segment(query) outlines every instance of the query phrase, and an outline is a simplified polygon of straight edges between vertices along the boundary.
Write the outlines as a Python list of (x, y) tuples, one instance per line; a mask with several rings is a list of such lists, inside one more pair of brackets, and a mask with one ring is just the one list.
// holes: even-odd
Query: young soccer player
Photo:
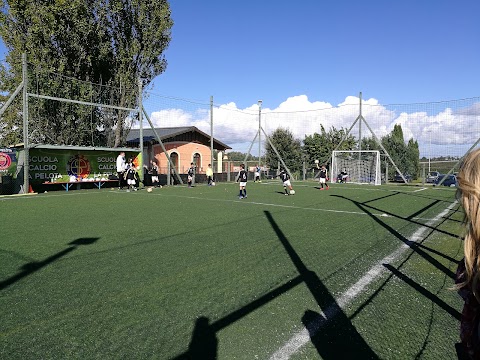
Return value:
[(213, 170), (210, 163), (209, 163), (206, 171), (207, 181), (208, 186), (212, 186), (213, 178)]
[(287, 171), (283, 168), (282, 168), (280, 173), (279, 176), (283, 184), (285, 195), (289, 196), (289, 190), (292, 195), (294, 194), (293, 189), (293, 188), (290, 181), (290, 177)]
[(258, 164), (255, 168), (255, 182), (261, 182), (260, 175), (260, 173), (261, 169), (259, 165)]
[(319, 170), (320, 168), (320, 176), (319, 180), (320, 186), (320, 190), (324, 190), (324, 186), (325, 187), (327, 191), (329, 188), (328, 184), (327, 184), (328, 172), (325, 165), (323, 165), (322, 164), (321, 169), (317, 163), (316, 165)]
[(239, 199), (247, 198), (246, 188), (247, 180), (247, 173), (245, 169), (245, 165), (243, 164), (240, 165), (240, 170), (237, 177), (237, 181), (239, 181)]
[(190, 167), (187, 172), (188, 177), (187, 178), (188, 182), (188, 186), (190, 189), (193, 185), (193, 180), (195, 172), (195, 170), (194, 163), (192, 162)]
[(128, 169), (125, 172), (125, 176), (127, 183), (128, 187), (127, 192), (130, 192), (130, 190), (137, 191), (136, 184), (138, 175), (132, 159), (130, 159), (128, 165), (127, 164)]
[(151, 178), (152, 186), (155, 187), (159, 187), (159, 180), (158, 173), (159, 169), (157, 163), (153, 160), (151, 160), (149, 172), (151, 174)]

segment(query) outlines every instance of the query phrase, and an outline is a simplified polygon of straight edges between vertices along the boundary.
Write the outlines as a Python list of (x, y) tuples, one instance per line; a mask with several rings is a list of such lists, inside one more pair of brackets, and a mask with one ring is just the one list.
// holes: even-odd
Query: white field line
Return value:
[(285, 205), (272, 203), (268, 203), (256, 202), (245, 200), (226, 200), (206, 198), (193, 196), (172, 195), (158, 194), (153, 194), (159, 196), (172, 197), (176, 197), (188, 199), (202, 200), (206, 201), (217, 202), (228, 202), (239, 203), (247, 205), (260, 205), (264, 206), (285, 208), (302, 210), (306, 210), (323, 212), (342, 213), (346, 214), (363, 215), (361, 216), (370, 215), (382, 217), (390, 217), (389, 215), (380, 213), (376, 213), (368, 214), (364, 212), (354, 211), (338, 210), (319, 208), (314, 208), (302, 207), (291, 205)]
[(44, 199), (48, 196), (49, 197), (72, 196), (80, 196), (88, 194), (87, 192), (79, 193), (68, 193), (65, 191), (61, 192), (63, 193), (56, 194), (40, 195), (43, 193), (32, 193), (30, 196), (21, 194), (23, 196), (17, 195), (10, 195), (0, 196), (0, 201), (11, 201), (15, 200), (34, 199)]
[[(338, 306), (332, 304), (321, 313), (326, 320), (320, 319), (311, 324), (311, 328), (315, 333), (324, 325), (335, 317), (339, 308), (343, 309), (371, 283), (385, 271), (383, 264), (393, 262), (410, 248), (407, 244), (402, 244), (398, 249), (381, 260), (375, 265), (361, 278), (344, 293), (340, 297), (337, 301)], [(271, 360), (284, 360), (288, 359), (305, 345), (311, 341), (309, 332), (305, 327), (292, 336), (289, 340), (270, 357)], [(431, 229), (428, 227), (433, 225), (448, 213), (458, 203), (455, 201), (433, 219), (415, 231), (411, 236), (411, 240), (415, 242), (423, 238), (424, 233)]]
[[(393, 184), (390, 188), (387, 188), (365, 184), (365, 185), (358, 187), (359, 186), (354, 187), (349, 185), (343, 187), (343, 184), (339, 184), (329, 188), (333, 189), (351, 190), (374, 191), (388, 192), (403, 193), (410, 193), (427, 190), (429, 187), (421, 187), (423, 188), (408, 191), (403, 189), (395, 189)], [(294, 182), (291, 184), (295, 187), (313, 187), (318, 186), (319, 182), (306, 183), (308, 184), (302, 183)], [(276, 185), (280, 187), (283, 185), (278, 182), (269, 182), (265, 181), (260, 184), (263, 185)]]
[(427, 189), (428, 188), (425, 187), (418, 189), (412, 192), (418, 192), (423, 191)]

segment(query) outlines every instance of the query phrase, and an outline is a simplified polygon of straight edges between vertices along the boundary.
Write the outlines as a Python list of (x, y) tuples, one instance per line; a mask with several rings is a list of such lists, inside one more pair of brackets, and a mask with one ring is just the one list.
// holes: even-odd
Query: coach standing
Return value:
[(121, 151), (116, 160), (116, 166), (118, 178), (118, 182), (119, 190), (123, 189), (124, 178), (123, 180), (125, 169), (125, 152)]

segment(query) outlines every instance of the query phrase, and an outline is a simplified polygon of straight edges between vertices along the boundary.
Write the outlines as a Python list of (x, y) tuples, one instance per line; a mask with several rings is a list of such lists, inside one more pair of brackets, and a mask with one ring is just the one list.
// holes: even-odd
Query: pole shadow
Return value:
[[(264, 211), (271, 225), (300, 274), (294, 278), (272, 290), (235, 311), (211, 323), (207, 317), (200, 317), (196, 322), (188, 350), (172, 358), (172, 360), (191, 360), (210, 359), (215, 360), (217, 356), (218, 344), (216, 333), (258, 309), (299, 285), (305, 283), (318, 304), (324, 311), (325, 317), (308, 309), (302, 319), (309, 331), (311, 338), (319, 353), (325, 359), (340, 359), (339, 354), (350, 354), (349, 358), (366, 359), (378, 359), (378, 357), (355, 329), (348, 318), (333, 297), (314, 272), (310, 271), (303, 263), (278, 226), (269, 212)], [(338, 340), (333, 341), (337, 337), (336, 333), (342, 337)], [(347, 347), (344, 340), (349, 339)]]
[[(361, 336), (341, 308), (327, 288), (318, 277), (316, 273), (308, 269), (294, 249), (271, 215), (270, 211), (264, 211), (266, 216), (277, 236), (316, 302), (323, 311), (323, 316), (311, 310), (307, 310), (302, 318), (302, 320), (309, 333), (311, 341), (319, 354), (324, 359), (342, 359), (346, 358), (367, 359), (378, 359), (378, 357)], [(348, 342), (344, 341), (348, 338)]]
[(21, 271), (15, 275), (7, 279), (0, 282), (0, 291), (1, 291), (24, 278), (38, 271), (44, 267), (63, 257), (69, 253), (77, 248), (77, 246), (85, 245), (89, 245), (94, 243), (100, 238), (79, 238), (69, 243), (70, 247), (67, 248), (41, 261), (37, 262), (32, 262), (24, 264), (21, 268)]

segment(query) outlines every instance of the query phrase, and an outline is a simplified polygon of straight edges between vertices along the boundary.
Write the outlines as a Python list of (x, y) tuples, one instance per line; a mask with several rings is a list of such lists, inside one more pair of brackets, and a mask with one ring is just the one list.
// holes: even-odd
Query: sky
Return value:
[[(360, 91), (364, 100), (374, 104), (403, 104), (436, 102), (480, 96), (480, 40), (480, 1), (414, 0), (390, 1), (379, 0), (359, 1), (340, 0), (334, 1), (305, 0), (301, 1), (214, 1), (172, 0), (171, 6), (174, 23), (171, 43), (165, 55), (168, 62), (167, 71), (154, 81), (152, 92), (165, 95), (198, 100), (207, 103), (212, 95), (216, 104), (225, 104), (243, 111), (255, 111), (259, 99), (263, 100), (262, 111), (289, 111), (338, 106), (350, 102), (357, 103)], [(411, 116), (421, 128), (409, 129), (409, 122), (404, 118), (392, 117), (387, 128), (374, 130), (381, 136), (392, 130), (394, 123), (401, 123), (406, 134), (414, 134), (419, 139), (422, 155), (427, 156), (445, 149), (445, 143), (462, 141), (445, 135), (458, 133), (460, 129), (472, 129), (468, 121), (479, 121), (480, 117), (452, 121), (452, 116), (442, 117), (443, 122), (438, 120), (443, 109), (428, 115), (415, 113)], [(248, 132), (241, 129), (248, 119), (232, 125), (231, 119), (216, 116), (214, 121), (235, 129), (234, 133), (245, 132), (245, 139), (253, 139), (256, 129), (253, 120)], [(339, 122), (341, 108), (323, 125), (349, 128), (354, 118)], [(194, 124), (204, 130), (208, 131), (208, 118), (199, 118), (184, 116), (183, 125)], [(244, 150), (247, 143), (220, 131), (225, 142), (234, 141)], [(165, 115), (161, 119), (153, 109), (152, 116), (156, 124), (165, 124)], [(480, 136), (477, 132), (464, 141), (471, 145)], [(174, 126), (179, 116), (175, 116), (166, 125)], [(294, 134), (303, 139), (302, 128)]]
[[(295, 2), (280, 0), (247, 0), (237, 1), (215, 0), (171, 0), (170, 4), (174, 23), (171, 42), (165, 54), (168, 65), (166, 71), (154, 79), (148, 91), (155, 95), (194, 100), (207, 105), (212, 95), (216, 105), (229, 107), (243, 111), (258, 111), (257, 101), (261, 99), (263, 112), (290, 111), (320, 107), (335, 107), (350, 102), (357, 102), (360, 91), (365, 101), (376, 104), (403, 104), (436, 102), (480, 96), (480, 20), (480, 0), (455, 1), (449, 0), (371, 0), (361, 1), (339, 0), (334, 1), (304, 0)], [(158, 103), (151, 99), (144, 102), (148, 112), (156, 125), (197, 125), (204, 131), (208, 130), (208, 115), (189, 114), (183, 109), (160, 109)], [(416, 136), (424, 144), (428, 140), (430, 146), (440, 145), (446, 141), (439, 128), (449, 123), (438, 124), (433, 141), (429, 125), (432, 119), (425, 119), (425, 125)], [(244, 150), (256, 127), (252, 121), (252, 131), (246, 131), (243, 141), (221, 133), (213, 134), (224, 142), (235, 141)], [(226, 123), (232, 119), (218, 117), (214, 120), (225, 127), (230, 126), (237, 132), (243, 128)], [(335, 123), (334, 116), (325, 123), (326, 128), (333, 125), (348, 127), (348, 122)], [(177, 114), (166, 121), (159, 116), (167, 110)], [(389, 131), (399, 120), (394, 116), (382, 132)], [(468, 121), (461, 124), (463, 128), (469, 128)], [(296, 135), (303, 138), (301, 127)]]
[(165, 55), (169, 64), (166, 72), (156, 79), (154, 90), (169, 95), (193, 99), (208, 99), (211, 94), (218, 103), (234, 102), (242, 109), (262, 99), (266, 107), (275, 108), (290, 96), (305, 95), (312, 101), (324, 101), (339, 105), (348, 95), (357, 95), (361, 91), (365, 97), (378, 99), (382, 103), (403, 103), (436, 101), (478, 96), (480, 79), (480, 2), (475, 0), (458, 1), (444, 0), (413, 0), (391, 1), (379, 0), (357, 1), (338, 0), (334, 1), (304, 0), (295, 2), (279, 0), (208, 1), (172, 0), (171, 5), (173, 21), (172, 41)]

